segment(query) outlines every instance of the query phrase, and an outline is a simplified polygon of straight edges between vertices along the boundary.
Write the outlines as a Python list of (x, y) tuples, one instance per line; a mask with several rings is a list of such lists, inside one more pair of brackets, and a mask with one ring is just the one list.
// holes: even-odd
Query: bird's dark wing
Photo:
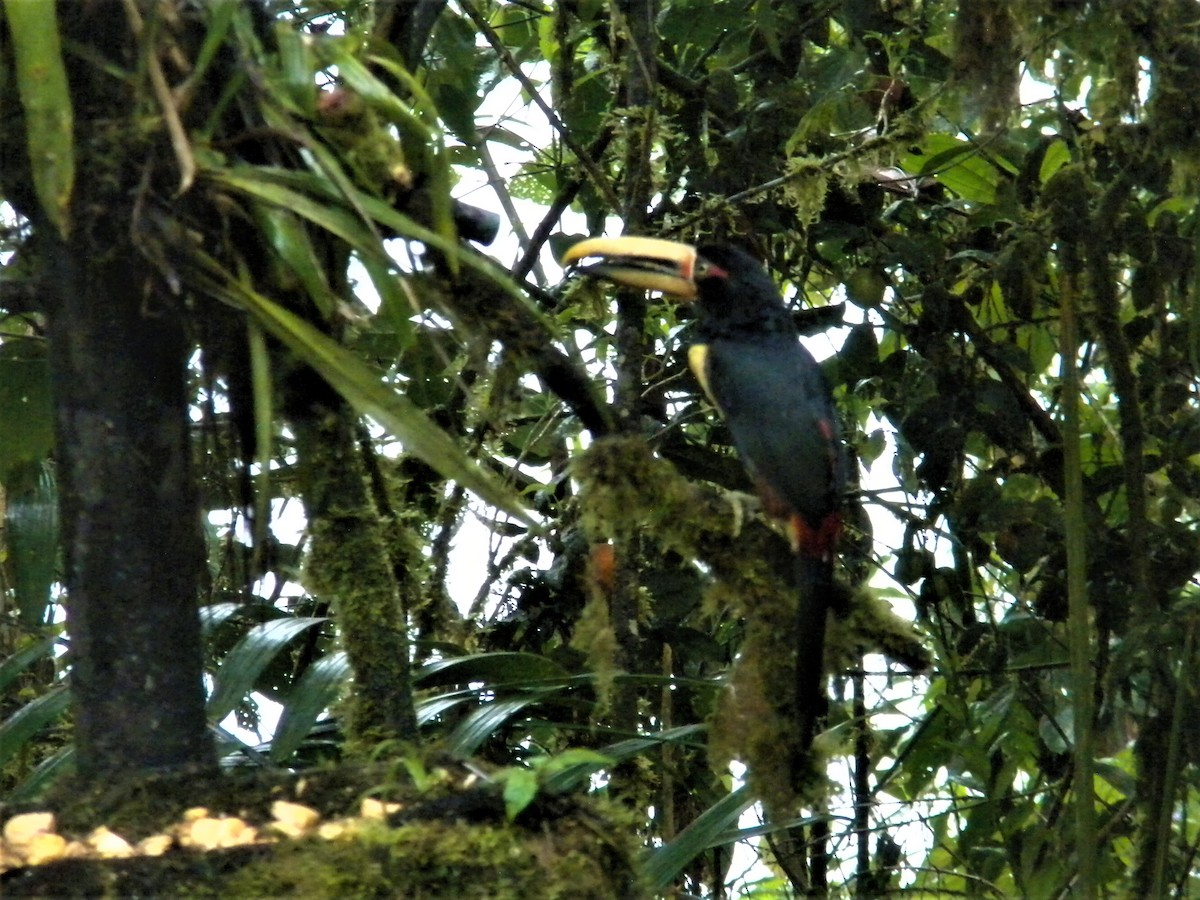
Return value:
[(769, 335), (748, 340), (716, 339), (705, 345), (694, 345), (689, 357), (707, 393), (725, 418), (741, 456), (773, 513), (782, 517), (799, 516), (809, 528), (816, 529), (839, 508), (844, 482), (841, 443), (827, 384), (816, 362), (793, 335)]

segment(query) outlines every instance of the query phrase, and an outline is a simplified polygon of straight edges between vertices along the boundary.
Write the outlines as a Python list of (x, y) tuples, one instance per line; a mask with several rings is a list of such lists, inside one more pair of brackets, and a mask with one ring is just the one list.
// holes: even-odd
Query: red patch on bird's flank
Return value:
[(594, 587), (602, 594), (607, 596), (612, 594), (615, 586), (615, 549), (611, 543), (592, 544), (588, 568), (588, 576)]
[(793, 550), (796, 554), (821, 559), (833, 559), (842, 528), (841, 516), (837, 513), (828, 515), (814, 528), (797, 515), (792, 515), (788, 521), (788, 531)]

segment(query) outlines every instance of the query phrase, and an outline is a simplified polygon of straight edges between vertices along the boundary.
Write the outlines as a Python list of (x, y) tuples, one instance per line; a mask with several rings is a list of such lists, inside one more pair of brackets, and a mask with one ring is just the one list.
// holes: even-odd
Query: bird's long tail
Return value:
[(820, 719), (825, 715), (828, 704), (825, 689), (824, 653), (827, 612), (832, 581), (832, 564), (828, 558), (810, 555), (802, 550), (795, 555), (795, 577), (797, 594), (795, 685), (796, 714), (799, 725), (800, 752), (807, 758)]

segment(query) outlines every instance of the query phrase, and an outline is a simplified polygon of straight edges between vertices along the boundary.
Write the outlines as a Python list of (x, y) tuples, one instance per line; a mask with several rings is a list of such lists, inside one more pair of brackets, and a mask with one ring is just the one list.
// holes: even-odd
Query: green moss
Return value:
[[(106, 897), (149, 896), (224, 898), (291, 896), (310, 898), (433, 897), (492, 898), (637, 898), (645, 895), (638, 886), (633, 859), (639, 848), (633, 822), (586, 797), (536, 801), (514, 824), (503, 821), (503, 802), (478, 803), (481, 787), (452, 788), (462, 778), (451, 773), (424, 791), (386, 767), (344, 766), (297, 776), (250, 774), (208, 780), (179, 778), (150, 780), (144, 788), (79, 797), (74, 808), (59, 807), (59, 833), (80, 836), (102, 822), (130, 841), (169, 829), (189, 806), (207, 806), (214, 816), (235, 815), (254, 825), (269, 823), (274, 800), (298, 801), (318, 811), (325, 822), (358, 812), (360, 798), (371, 795), (395, 802), (412, 819), (397, 825), (358, 820), (357, 828), (329, 841), (313, 837), (206, 852), (175, 849), (163, 856), (113, 860), (69, 859), (6, 876), (4, 896)], [(460, 819), (469, 808), (470, 823)]]
[(297, 417), (294, 425), (310, 539), (304, 574), (305, 585), (314, 595), (335, 603), (343, 642), (353, 670), (355, 690), (344, 702), (348, 722), (349, 753), (365, 753), (381, 741), (395, 738), (415, 740), (417, 734), (411, 693), (406, 622), (379, 512), (368, 491), (363, 463), (353, 436), (352, 416), (343, 403), (333, 410), (314, 407), (307, 417)]
[(298, 896), (336, 900), (346, 897), (464, 898), (587, 897), (603, 898), (623, 895), (623, 886), (613, 883), (601, 853), (590, 853), (578, 847), (562, 846), (559, 836), (529, 839), (517, 829), (504, 826), (473, 826), (460, 823), (431, 822), (398, 827), (370, 826), (351, 839), (326, 842), (314, 840), (294, 843), (263, 859), (246, 866), (227, 881), (225, 897)]
[(616, 664), (617, 640), (610, 619), (607, 599), (600, 591), (593, 591), (591, 596), (575, 626), (571, 642), (571, 647), (585, 654), (595, 685), (598, 709), (595, 715), (602, 716), (610, 707), (615, 676), (618, 668)]
[(573, 474), (580, 482), (580, 517), (582, 526), (592, 540), (626, 540), (643, 533), (664, 549), (691, 558), (702, 555), (702, 545), (719, 535), (727, 539), (736, 535), (742, 521), (739, 508), (714, 491), (703, 491), (681, 477), (672, 464), (654, 455), (649, 445), (643, 439), (620, 437), (597, 441), (573, 463)]

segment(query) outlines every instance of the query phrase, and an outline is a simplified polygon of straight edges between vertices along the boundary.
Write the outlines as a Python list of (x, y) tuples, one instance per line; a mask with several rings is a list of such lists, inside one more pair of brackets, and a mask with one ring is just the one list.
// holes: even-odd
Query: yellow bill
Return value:
[[(584, 274), (603, 278), (625, 286), (658, 292), (684, 300), (692, 300), (696, 295), (696, 288), (693, 278), (697, 256), (696, 248), (688, 244), (661, 239), (642, 237), (590, 238), (572, 246), (563, 257), (562, 265), (574, 267)], [(596, 258), (596, 262), (589, 264), (584, 263), (590, 258)]]

